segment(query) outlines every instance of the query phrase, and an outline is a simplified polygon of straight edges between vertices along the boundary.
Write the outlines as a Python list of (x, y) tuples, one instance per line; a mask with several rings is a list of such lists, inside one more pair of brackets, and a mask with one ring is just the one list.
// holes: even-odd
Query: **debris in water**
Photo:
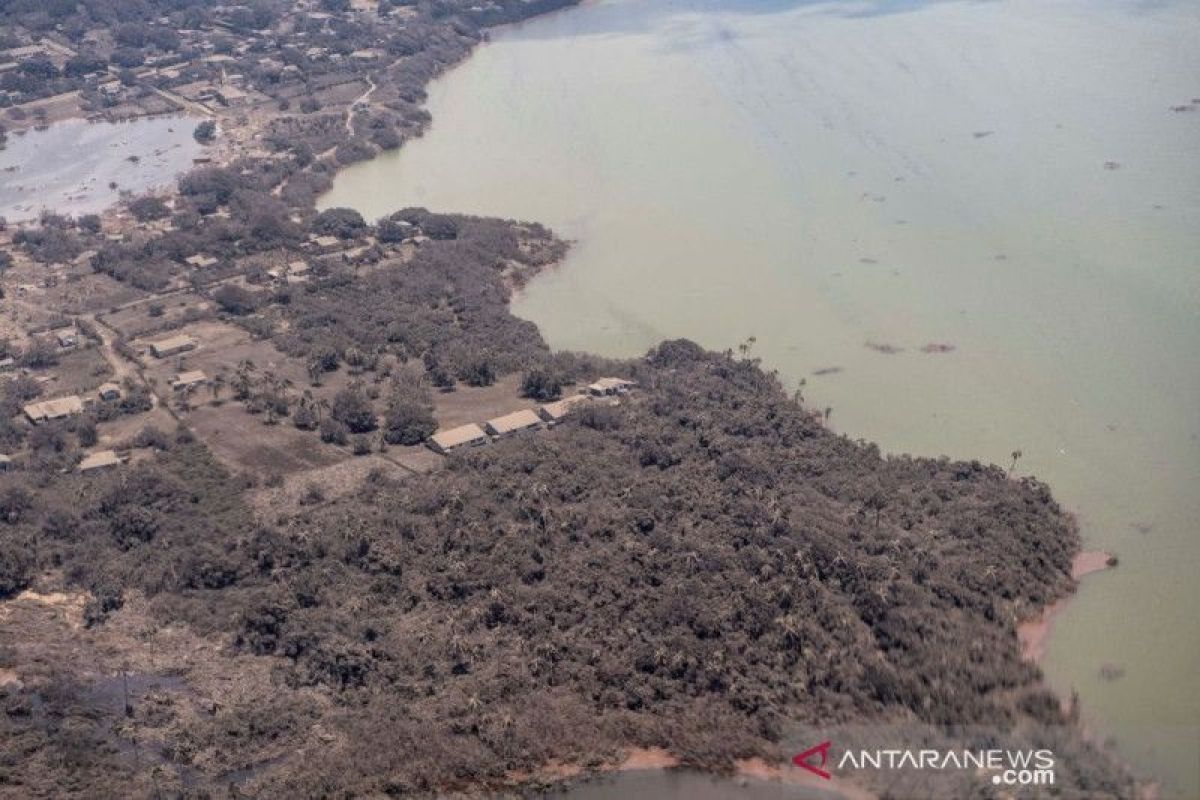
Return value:
[(816, 376), (822, 376), (836, 374), (842, 372), (843, 368), (836, 366), (831, 366), (814, 370), (812, 374)]
[(1100, 667), (1099, 674), (1102, 679), (1110, 681), (1116, 680), (1124, 676), (1125, 670), (1121, 667), (1115, 664), (1109, 663), (1105, 663)]
[(904, 352), (905, 348), (886, 343), (880, 343), (868, 340), (864, 346), (877, 352), (890, 355)]
[(975, 139), (982, 139), (990, 136), (995, 132), (990, 130), (984, 131), (977, 131), (972, 134)]
[(1153, 523), (1137, 522), (1133, 522), (1130, 526), (1133, 530), (1140, 534), (1145, 535), (1150, 533), (1154, 527)]
[(1121, 164), (1119, 162), (1111, 161), (1106, 161), (1103, 165), (1105, 169), (1110, 171), (1114, 171), (1120, 168)]
[(948, 353), (956, 350), (956, 346), (946, 343), (931, 342), (920, 348), (922, 353)]

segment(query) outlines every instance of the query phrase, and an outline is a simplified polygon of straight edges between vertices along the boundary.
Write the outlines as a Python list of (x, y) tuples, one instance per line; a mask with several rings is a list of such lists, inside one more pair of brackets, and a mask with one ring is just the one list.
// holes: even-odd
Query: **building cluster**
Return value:
[[(143, 42), (120, 41), (102, 26), (69, 38), (62, 30), (38, 31), (13, 28), (12, 47), (0, 51), (0, 77), (13, 76), (0, 82), (0, 106), (23, 106), (34, 112), (39, 106), (74, 105), (82, 101), (105, 115), (123, 118), (180, 110), (192, 113), (215, 114), (225, 109), (243, 109), (281, 98), (302, 96), (361, 80), (362, 73), (385, 59), (386, 31), (366, 24), (351, 28), (357, 35), (347, 42), (339, 18), (366, 20), (378, 18), (377, 3), (356, 0), (345, 13), (319, 10), (319, 4), (302, 0), (262, 29), (246, 22), (247, 9), (241, 4), (212, 4), (201, 14), (150, 17), (127, 21), (126, 30), (136, 29)], [(413, 8), (390, 9), (391, 31), (402, 30)]]
[(434, 451), (444, 455), (463, 448), (483, 445), (491, 441), (557, 424), (584, 404), (600, 399), (625, 395), (637, 385), (635, 381), (607, 376), (581, 389), (578, 394), (532, 408), (518, 410), (486, 421), (482, 424), (471, 423), (439, 431), (429, 438), (427, 444)]

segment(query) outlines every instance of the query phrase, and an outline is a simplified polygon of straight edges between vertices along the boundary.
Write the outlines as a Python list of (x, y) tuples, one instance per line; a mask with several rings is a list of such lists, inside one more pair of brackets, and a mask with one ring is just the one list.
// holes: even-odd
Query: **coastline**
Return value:
[[(1018, 623), (1017, 628), (1017, 636), (1023, 660), (1038, 663), (1043, 659), (1048, 641), (1055, 619), (1066, 607), (1076, 594), (1074, 592), (1042, 608), (1037, 615)], [(1104, 551), (1094, 551), (1082, 550), (1074, 556), (1072, 563), (1071, 578), (1077, 582), (1089, 575), (1115, 567), (1112, 554)]]
[[(587, 768), (578, 764), (552, 764), (535, 773), (510, 773), (509, 789), (520, 789), (535, 781), (554, 785), (566, 791), (575, 782), (632, 772), (653, 772), (683, 769), (706, 775), (716, 776), (721, 773), (695, 765), (685, 765), (681, 759), (661, 747), (637, 747), (626, 751), (622, 759), (594, 768)], [(840, 777), (834, 781), (826, 781), (787, 763), (773, 764), (759, 757), (736, 760), (728, 780), (735, 782), (756, 781), (781, 784), (833, 793), (845, 800), (877, 800), (877, 795)]]
[[(548, 764), (536, 773), (513, 773), (507, 776), (511, 781), (508, 786), (515, 789), (535, 781), (558, 785), (566, 789), (574, 781), (627, 772), (690, 769), (707, 774), (718, 774), (713, 770), (695, 765), (685, 765), (680, 758), (661, 747), (636, 747), (627, 751), (621, 760), (590, 769), (578, 764)], [(787, 763), (771, 763), (760, 757), (735, 760), (731, 780), (748, 779), (835, 792), (846, 800), (877, 800), (878, 796), (863, 787), (842, 779), (834, 783), (825, 782)], [(1070, 594), (1042, 608), (1037, 615), (1017, 624), (1017, 637), (1022, 659), (1038, 664), (1044, 657), (1046, 646), (1056, 618), (1073, 599), (1076, 589)], [(1115, 568), (1114, 555), (1102, 550), (1081, 550), (1072, 558), (1071, 579), (1077, 582), (1093, 574)], [(1153, 800), (1156, 796), (1153, 786), (1148, 786), (1140, 796), (1144, 800)]]
[[(619, 762), (593, 770), (577, 765), (548, 765), (536, 774), (514, 775), (514, 789), (538, 778), (562, 784), (591, 775), (646, 770), (663, 770), (685, 768), (711, 774), (716, 773), (703, 767), (685, 766), (679, 758), (660, 748), (633, 748)], [(841, 781), (835, 787), (787, 764), (772, 764), (760, 758), (735, 760), (734, 777), (771, 781), (834, 791), (851, 800), (863, 800), (877, 796)], [(1036, 617), (1018, 624), (1016, 634), (1023, 659), (1036, 662), (1043, 658), (1054, 619), (1072, 598), (1073, 593), (1042, 608)], [(213, 165), (229, 166), (241, 158), (254, 158), (249, 142), (262, 126), (253, 123), (238, 131), (242, 136), (223, 136), (214, 148)], [(1111, 556), (1103, 551), (1080, 551), (1073, 557), (1071, 576), (1076, 582), (1088, 575), (1108, 568)], [(524, 287), (524, 281), (510, 285), (510, 297)], [(334, 175), (341, 172), (349, 165), (335, 164)], [(169, 195), (178, 194), (177, 186), (171, 183)], [(103, 211), (107, 215), (117, 207), (114, 203)], [(527, 20), (522, 20), (500, 26), (519, 25)], [(554, 9), (548, 13), (566, 11), (565, 7)], [(457, 64), (445, 65), (446, 72)], [(475, 52), (473, 47), (466, 57)]]

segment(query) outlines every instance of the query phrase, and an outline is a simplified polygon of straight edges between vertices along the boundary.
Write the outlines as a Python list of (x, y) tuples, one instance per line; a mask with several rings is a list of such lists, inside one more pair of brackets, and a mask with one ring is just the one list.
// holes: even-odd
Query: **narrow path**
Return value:
[(100, 352), (114, 372), (114, 381), (120, 383), (126, 378), (143, 386), (151, 399), (152, 408), (162, 407), (178, 422), (179, 418), (168, 402), (158, 394), (145, 377), (140, 365), (125, 358), (115, 347), (115, 341), (118, 335), (116, 330), (103, 321), (100, 314), (95, 314), (90, 317), (94, 329), (101, 340)]
[(346, 111), (346, 129), (349, 136), (354, 136), (353, 122), (356, 109), (360, 104), (368, 104), (368, 99), (378, 88), (370, 76), (367, 76), (365, 80), (367, 81), (369, 88), (357, 98), (351, 102)]
[(115, 381), (120, 382), (126, 378), (135, 379), (141, 379), (140, 375), (115, 348), (116, 332), (96, 314), (90, 318), (97, 333), (101, 339), (101, 353), (113, 371)]

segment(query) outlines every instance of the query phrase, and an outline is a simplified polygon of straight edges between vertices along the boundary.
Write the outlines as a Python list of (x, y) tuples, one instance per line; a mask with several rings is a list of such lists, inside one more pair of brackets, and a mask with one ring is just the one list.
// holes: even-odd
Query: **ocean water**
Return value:
[[(1043, 666), (1053, 687), (1079, 691), (1085, 723), (1141, 772), (1164, 780), (1166, 796), (1200, 796), (1200, 582), (1200, 92), (1200, 2), (1093, 0), (813, 3), (782, 0), (602, 0), (496, 32), (493, 41), (430, 88), (433, 128), (399, 152), (344, 171), (321, 205), (347, 205), (376, 217), (406, 205), (537, 220), (576, 242), (565, 264), (534, 281), (516, 301), (515, 312), (537, 323), (553, 347), (635, 355), (663, 338), (685, 336), (721, 350), (754, 338), (753, 351), (819, 409), (830, 408), (833, 428), (894, 451), (977, 459), (1003, 464), (1045, 480), (1079, 520), (1087, 546), (1118, 553), (1120, 567), (1089, 578), (1055, 625)], [(1124, 672), (1117, 680), (1101, 677), (1105, 664)]]

